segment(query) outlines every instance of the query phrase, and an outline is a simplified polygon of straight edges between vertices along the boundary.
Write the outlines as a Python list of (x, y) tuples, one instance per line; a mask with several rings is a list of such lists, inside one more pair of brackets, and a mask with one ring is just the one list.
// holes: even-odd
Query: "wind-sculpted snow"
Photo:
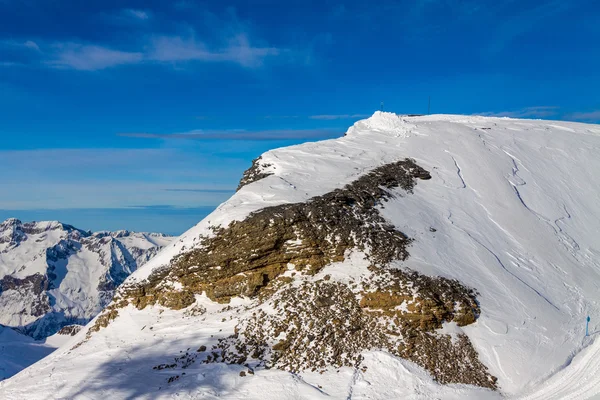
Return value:
[[(574, 123), (442, 115), (411, 117), (378, 112), (371, 118), (355, 123), (342, 138), (272, 150), (261, 156), (260, 179), (249, 181), (227, 202), (134, 273), (124, 283), (131, 288), (155, 279), (171, 293), (189, 293), (162, 303), (157, 299), (118, 308), (120, 298), (110, 306), (116, 313), (105, 317), (106, 326), (86, 337), (97, 320), (73, 337), (70, 344), (0, 385), (0, 397), (12, 399), (80, 398), (277, 399), (466, 399), (588, 399), (600, 395), (600, 382), (597, 378), (598, 284), (600, 277), (600, 209), (600, 126)], [(431, 180), (419, 181), (410, 194), (400, 187), (385, 190), (390, 196), (374, 206), (380, 219), (410, 240), (405, 258), (400, 257), (385, 265), (374, 265), (369, 246), (352, 248), (317, 269), (287, 267), (272, 280), (257, 279), (255, 289), (247, 292), (236, 289), (220, 298), (206, 289), (201, 295), (170, 274), (180, 254), (199, 255), (207, 238), (218, 238), (220, 230), (269, 208), (302, 204), (341, 189), (376, 169), (409, 157), (431, 175)], [(474, 323), (459, 308), (449, 309), (442, 300), (435, 314), (416, 298), (429, 279), (466, 304), (474, 300)], [(387, 346), (395, 340), (388, 330), (409, 337), (401, 328), (413, 315), (413, 325), (425, 321), (426, 328), (413, 328), (415, 359), (407, 348)], [(485, 387), (485, 381), (461, 374), (471, 367), (497, 378), (496, 390), (443, 382), (470, 381)], [(352, 328), (371, 324), (371, 318), (386, 328), (384, 336), (376, 327), (370, 339)], [(436, 357), (418, 359), (420, 348), (450, 345)], [(399, 276), (382, 280), (375, 268), (399, 272)], [(436, 375), (436, 363), (457, 365)], [(584, 339), (586, 315), (591, 315), (590, 337)], [(303, 242), (290, 237), (290, 251)], [(420, 294), (424, 300), (441, 289)], [(252, 269), (240, 273), (240, 277), (253, 275)], [(395, 291), (383, 290), (394, 281)], [(329, 304), (329, 298), (347, 299)], [(320, 343), (326, 347), (319, 358)], [(364, 350), (378, 344), (379, 350)], [(306, 319), (307, 327), (296, 326)]]

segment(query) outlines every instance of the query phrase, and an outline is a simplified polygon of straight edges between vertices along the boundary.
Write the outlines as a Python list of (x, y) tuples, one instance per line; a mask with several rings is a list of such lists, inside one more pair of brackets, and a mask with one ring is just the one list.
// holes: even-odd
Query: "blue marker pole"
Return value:
[(585, 335), (586, 337), (589, 336), (589, 332), (588, 329), (590, 320), (590, 316), (588, 316), (586, 322), (586, 335)]

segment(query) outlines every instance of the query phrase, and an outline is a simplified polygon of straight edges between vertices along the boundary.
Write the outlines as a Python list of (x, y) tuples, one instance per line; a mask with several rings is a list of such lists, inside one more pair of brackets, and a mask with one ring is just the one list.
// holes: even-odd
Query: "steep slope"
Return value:
[[(112, 304), (67, 346), (0, 385), (2, 398), (45, 398), (49, 392), (56, 398), (248, 398), (252, 399), (469, 398), (547, 398), (560, 392), (560, 398), (588, 398), (600, 393), (593, 360), (600, 347), (595, 341), (600, 267), (600, 190), (600, 126), (571, 123), (439, 115), (416, 117), (379, 113), (354, 125), (343, 138), (265, 152), (244, 177), (237, 194), (127, 279)], [(592, 315), (591, 337), (584, 337), (586, 315)]]
[(0, 223), (0, 323), (17, 329), (39, 340), (55, 333), (62, 327), (71, 323), (84, 324), (100, 312), (111, 300), (115, 289), (132, 272), (147, 261), (173, 239), (161, 234), (132, 233), (127, 231), (90, 233), (56, 221), (23, 223), (15, 218)]

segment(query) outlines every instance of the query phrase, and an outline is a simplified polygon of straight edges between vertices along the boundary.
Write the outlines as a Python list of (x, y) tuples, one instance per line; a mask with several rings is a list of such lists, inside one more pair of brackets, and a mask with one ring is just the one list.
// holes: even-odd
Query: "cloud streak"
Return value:
[(236, 189), (230, 188), (232, 189), (208, 189), (202, 188), (198, 189), (190, 188), (168, 188), (163, 190), (173, 192), (183, 192), (204, 193), (234, 193)]
[(54, 68), (87, 71), (94, 71), (126, 65), (134, 65), (146, 63), (171, 64), (178, 64), (190, 62), (233, 63), (248, 68), (256, 68), (262, 66), (268, 58), (289, 54), (290, 50), (266, 46), (253, 46), (247, 34), (239, 33), (228, 40), (225, 46), (214, 48), (203, 42), (195, 40), (193, 35), (186, 38), (179, 36), (153, 36), (140, 50), (134, 51), (121, 50), (99, 45), (71, 42), (54, 43), (48, 46), (49, 50), (42, 52), (35, 42), (28, 41), (29, 45), (23, 45), (41, 52), (43, 64)]
[(148, 12), (143, 10), (133, 9), (125, 9), (124, 11), (123, 9), (123, 14), (132, 18), (139, 20), (148, 20), (150, 16)]
[(554, 116), (558, 115), (559, 107), (555, 106), (537, 106), (533, 107), (527, 107), (519, 110), (496, 112), (487, 112), (476, 114), (481, 116), (498, 117), (521, 118), (542, 118)]
[(144, 57), (149, 60), (168, 63), (177, 62), (195, 61), (214, 62), (231, 62), (236, 63), (245, 67), (257, 67), (263, 64), (265, 58), (279, 55), (285, 51), (274, 47), (256, 47), (251, 45), (247, 34), (238, 34), (230, 38), (226, 47), (215, 50), (211, 50), (202, 42), (197, 41), (192, 37), (185, 39), (179, 36), (165, 36), (154, 38), (149, 51)]
[(141, 138), (166, 139), (184, 139), (207, 140), (234, 140), (257, 141), (284, 140), (305, 140), (331, 138), (339, 136), (344, 133), (340, 130), (331, 128), (325, 128), (323, 129), (289, 129), (248, 131), (244, 130), (194, 130), (186, 132), (165, 134), (159, 133), (119, 133), (118, 136)]
[(64, 43), (55, 45), (57, 50), (53, 59), (47, 60), (45, 63), (50, 66), (62, 69), (72, 69), (84, 71), (94, 71), (127, 64), (137, 64), (144, 60), (144, 54), (137, 52), (127, 52), (109, 49), (109, 48), (91, 45), (85, 45), (74, 43)]
[[(182, 64), (195, 62), (200, 63), (231, 63), (246, 68), (259, 68), (269, 59), (276, 58), (293, 63), (296, 52), (286, 48), (271, 46), (251, 36), (249, 26), (238, 20), (234, 12), (224, 19), (207, 12), (205, 27), (197, 34), (196, 29), (180, 22), (175, 22), (169, 27), (159, 24), (145, 24), (152, 16), (151, 12), (141, 9), (127, 8), (110, 15), (104, 15), (104, 19), (114, 24), (127, 26), (128, 34), (132, 39), (118, 41), (119, 44), (94, 41), (77, 40), (65, 41), (47, 39), (31, 40), (0, 40), (0, 50), (7, 48), (11, 50), (4, 59), (0, 56), (0, 61), (7, 65), (15, 66), (23, 62), (23, 56), (27, 59), (27, 65), (84, 71), (97, 71), (120, 66), (148, 64), (164, 64), (180, 68)], [(156, 29), (151, 32), (147, 31), (150, 26)], [(13, 50), (23, 49), (18, 54)]]
[[(164, 204), (176, 207), (193, 207), (219, 204), (233, 194), (243, 170), (247, 168), (249, 161), (238, 157), (230, 157), (223, 163), (223, 157), (204, 152), (189, 151), (185, 148), (170, 147), (153, 149), (64, 149), (0, 151), (0, 205), (0, 209), (111, 208)], [(28, 159), (27, 168), (13, 168)]]
[(348, 119), (368, 118), (371, 115), (365, 114), (337, 114), (333, 115), (315, 115), (309, 116), (310, 119), (321, 120), (331, 120)]

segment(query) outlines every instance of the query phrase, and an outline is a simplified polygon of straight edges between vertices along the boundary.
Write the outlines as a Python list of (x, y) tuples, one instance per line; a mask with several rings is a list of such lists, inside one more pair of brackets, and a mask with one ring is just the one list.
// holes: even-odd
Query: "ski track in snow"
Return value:
[[(578, 259), (576, 252), (579, 248), (579, 244), (559, 226), (558, 222), (564, 220), (565, 216), (554, 220), (554, 225), (551, 221), (551, 219), (534, 210), (526, 203), (517, 187), (526, 185), (526, 181), (519, 176), (519, 168), (514, 156), (505, 150), (503, 150), (511, 159), (513, 166), (512, 176), (517, 182), (515, 183), (509, 180), (509, 182), (512, 186), (519, 201), (526, 209), (550, 227), (556, 235), (559, 240), (567, 249), (575, 259)], [(567, 219), (570, 219), (571, 217), (567, 210), (565, 205), (563, 203), (563, 208), (567, 215)]]
[(345, 400), (352, 400), (353, 390), (354, 392), (354, 387), (356, 384), (360, 373), (358, 367), (355, 367), (352, 376), (351, 380), (349, 385), (348, 394)]
[(505, 265), (501, 260), (497, 254), (470, 233), (464, 229), (455, 224), (451, 217), (452, 217), (451, 212), (447, 219), (451, 222), (452, 226), (453, 225), (468, 236), (472, 240), (494, 257), (494, 258), (502, 268), (505, 271), (521, 283), (527, 287), (535, 293), (546, 302), (554, 308), (559, 311), (561, 310), (555, 305), (546, 297), (536, 289), (530, 285), (517, 275), (508, 269)]

